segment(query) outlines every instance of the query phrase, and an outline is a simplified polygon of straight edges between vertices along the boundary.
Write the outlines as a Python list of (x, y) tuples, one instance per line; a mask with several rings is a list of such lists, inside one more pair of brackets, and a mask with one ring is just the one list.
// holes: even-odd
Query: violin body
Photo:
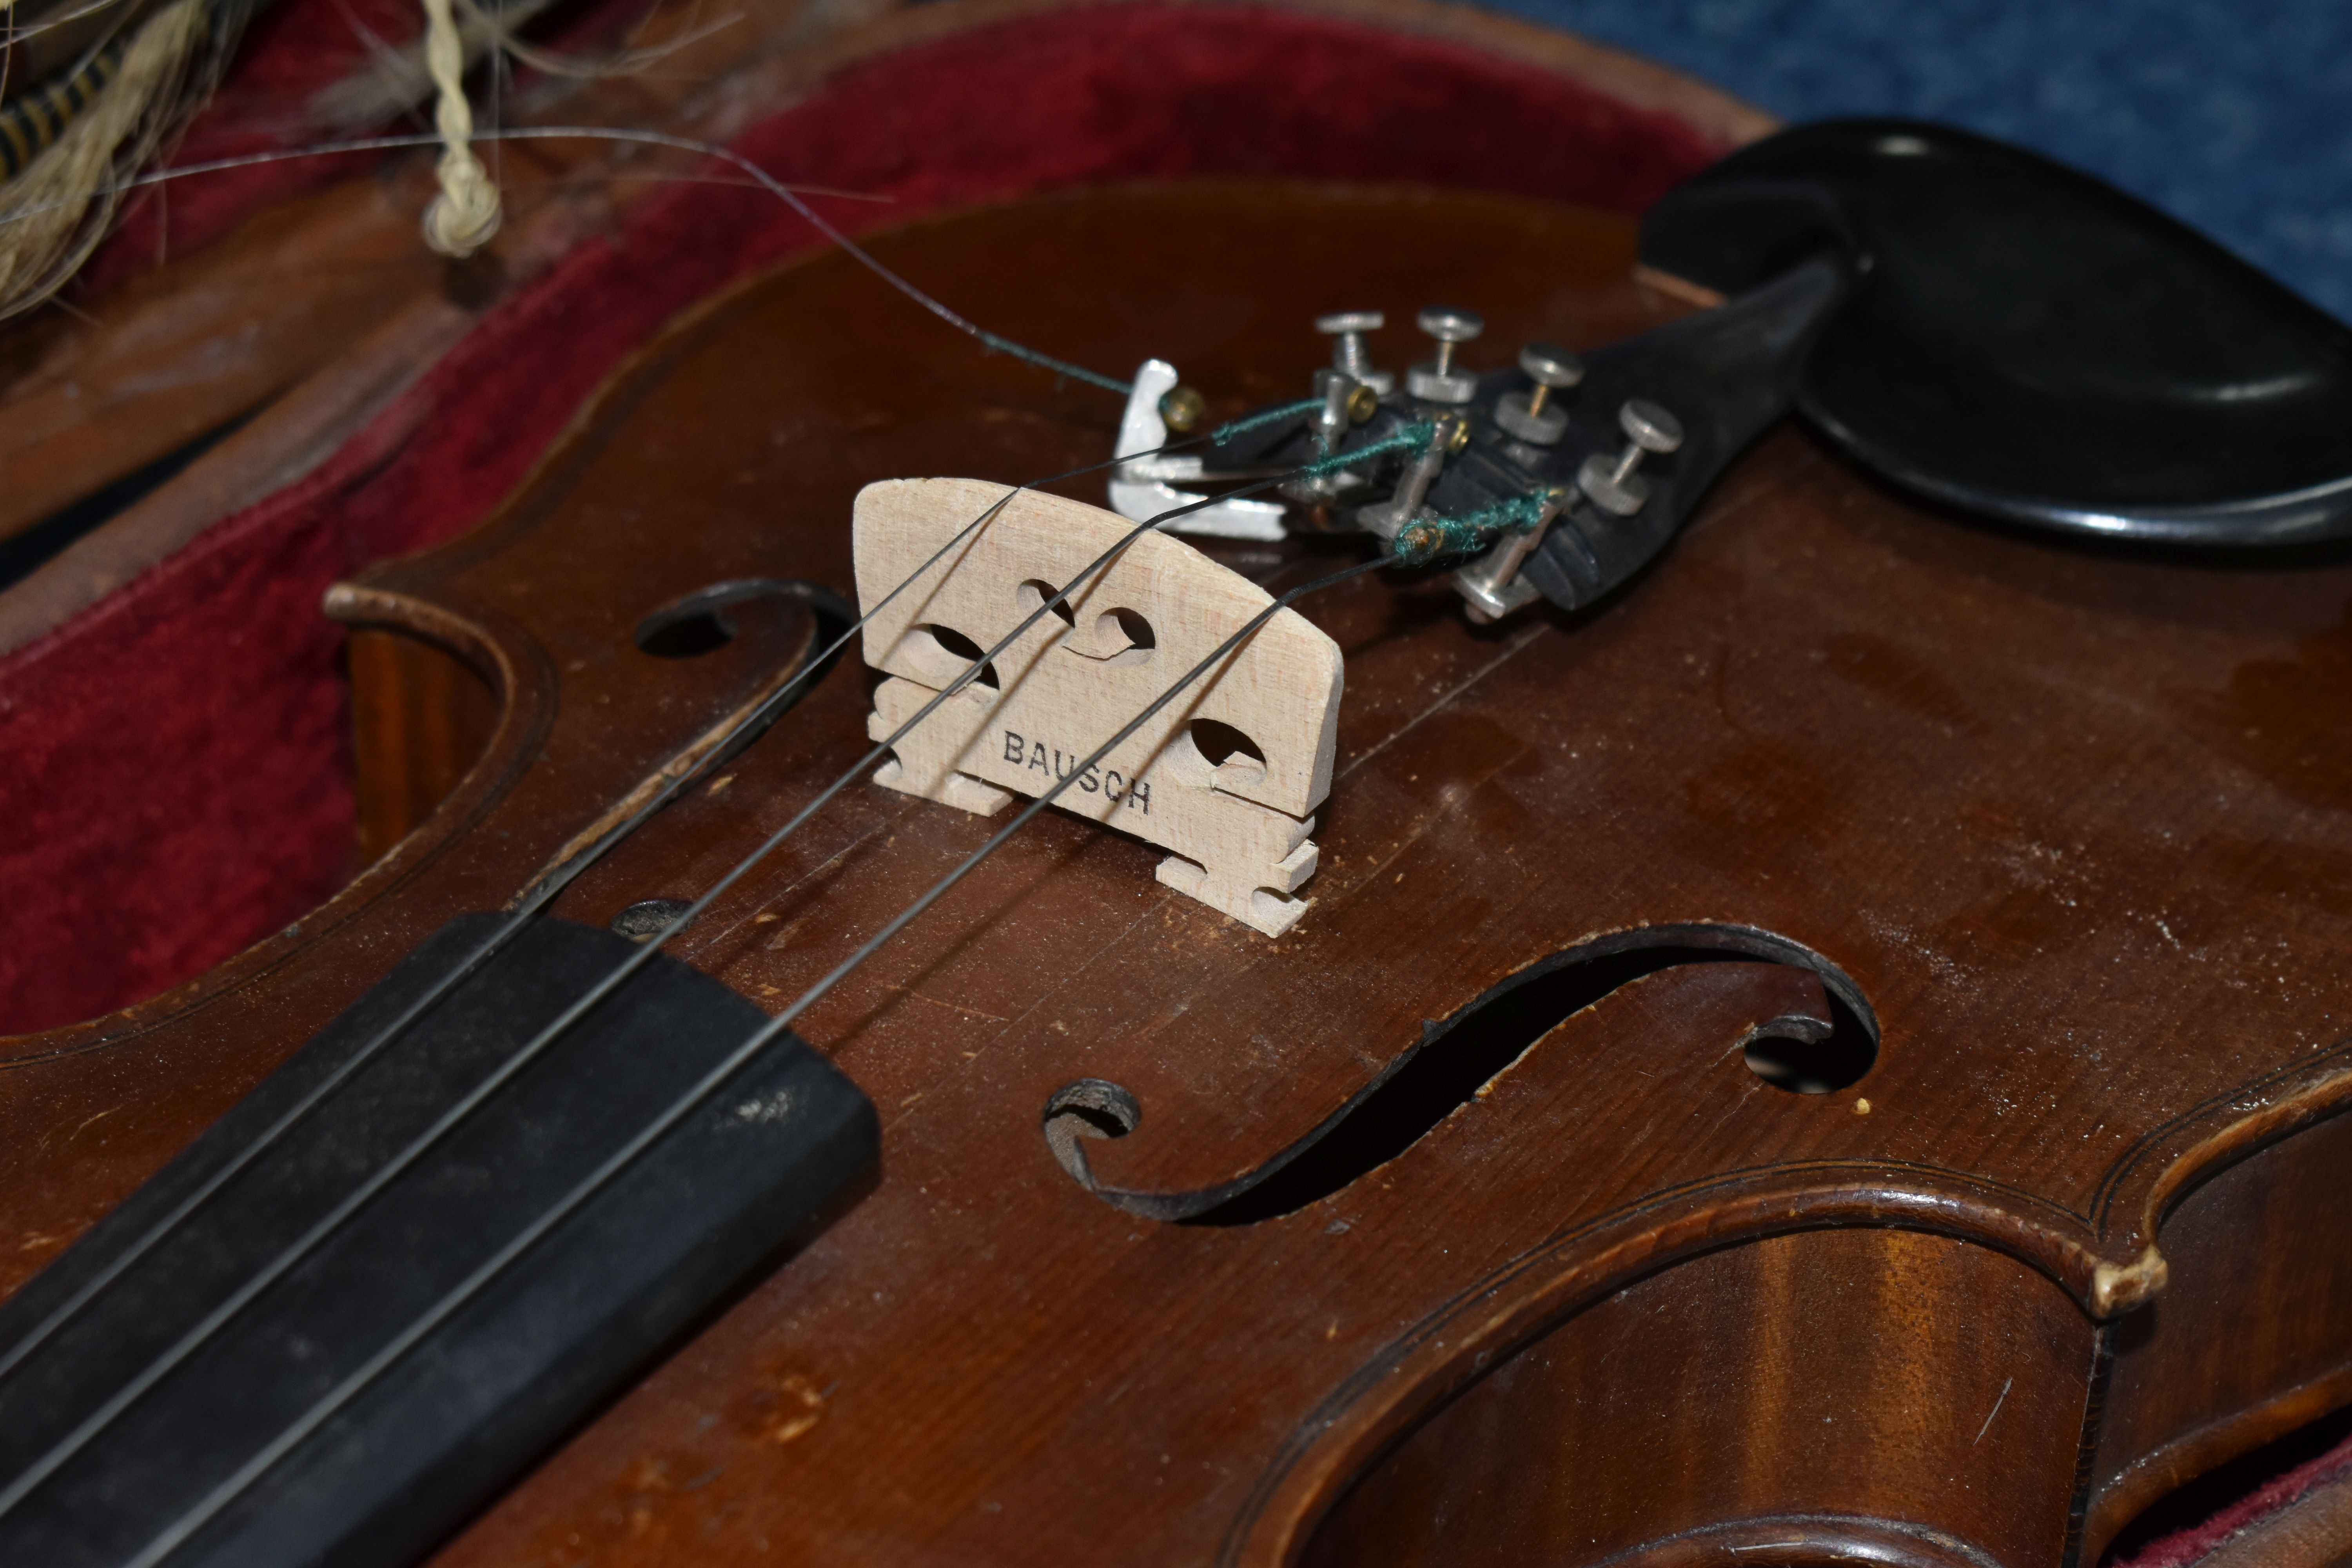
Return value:
[[(1155, 883), (1153, 848), (1049, 812), (796, 1024), (882, 1114), (881, 1182), (446, 1548), (442, 1563), (1682, 1562), (1728, 1551), (1765, 1563), (2074, 1563), (2179, 1482), (2352, 1400), (2352, 563), (2117, 553), (1934, 514), (1783, 427), (1735, 467), (1666, 555), (1601, 605), (1473, 627), (1442, 580), (1361, 577), (1304, 606), (1347, 656), (1338, 754), (1306, 916), (1273, 941)], [(791, 262), (693, 310), (641, 350), (481, 530), (336, 590), (329, 610), (352, 628), (367, 820), (383, 855), (333, 902), (204, 978), (112, 1017), (9, 1042), (0, 1102), (13, 1287), (100, 1217), (449, 918), (502, 905), (801, 668), (850, 577), (850, 503), (872, 479), (947, 474), (1016, 482), (1108, 457), (1116, 400), (964, 349), (841, 256)], [(938, 218), (876, 242), (886, 261), (1015, 339), (1106, 368), (1170, 358), (1225, 412), (1297, 395), (1317, 351), (1306, 323), (1336, 303), (1460, 299), (1486, 313), (1494, 342), (1605, 343), (1689, 309), (1634, 281), (1628, 221), (1517, 198), (1287, 184), (1122, 187)], [(860, 783), (722, 899), (669, 950), (772, 1010), (832, 968), (999, 825)], [(693, 899), (863, 753), (872, 676), (845, 658), (771, 727), (568, 888), (554, 912), (597, 926), (647, 900)], [(1201, 545), (1275, 592), (1359, 558), (1356, 540)], [(1057, 1095), (1115, 1085), (1133, 1113), (1076, 1128)], [(702, 643), (661, 632), (716, 615)]]

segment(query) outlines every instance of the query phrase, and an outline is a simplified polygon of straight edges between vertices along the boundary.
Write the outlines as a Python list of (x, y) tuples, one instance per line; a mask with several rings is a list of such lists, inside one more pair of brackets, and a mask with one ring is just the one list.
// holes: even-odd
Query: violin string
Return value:
[[(1225, 500), (1271, 488), (1296, 476), (1284, 474), (1231, 492), (1168, 510), (1135, 526), (1033, 612), (933, 699), (837, 778), (784, 825), (478, 1083), (295, 1240), (290, 1243), (0, 1491), (0, 1515), (5, 1515), (275, 1282), (305, 1258), (627, 979), (814, 816), (923, 721), (971, 682), (986, 666), (1143, 533)], [(1394, 436), (1345, 456), (1349, 462), (1368, 460), (1401, 444)], [(1022, 493), (1017, 489), (1000, 500), (980, 521)], [(1329, 467), (1328, 459), (1296, 471), (1301, 476)], [(929, 563), (898, 586), (901, 591), (930, 567)], [(86, 1308), (89, 1296), (81, 1296), (76, 1310)]]
[[(723, 741), (562, 869), (527, 890), (497, 930), (331, 1079), (310, 1094), (245, 1152), (0, 1357), (0, 1376), (5, 1375), (241, 1171), (258, 1154), (500, 948), (579, 874), (669, 802), (727, 747)], [(987, 663), (1143, 531), (1220, 501), (1270, 488), (1292, 476), (1280, 476), (1234, 492), (1171, 510), (1139, 525), (1033, 615), (752, 855), (655, 937), (457, 1109), (448, 1124), (478, 1106), (572, 1022), (635, 972), (785, 837), (913, 728), (972, 680)], [(976, 325), (892, 270), (809, 207), (795, 191), (729, 147), (666, 133), (588, 127), (532, 127), (485, 132), (483, 139), (522, 140), (583, 138), (666, 147), (717, 158), (740, 170), (890, 287), (989, 349), (1106, 390), (1126, 393), (1131, 385), (1036, 351)], [(300, 1257), (281, 1257), (188, 1337), (0, 1493), (0, 1513), (5, 1513)], [(152, 173), (123, 183), (125, 189), (284, 159), (438, 144), (438, 136), (422, 133), (363, 138), (218, 160)], [(889, 602), (1019, 491), (1014, 490), (976, 519), (748, 717), (738, 731), (756, 725)], [(324, 1222), (320, 1240), (425, 1151), (414, 1145)], [(1152, 453), (1129, 453), (1034, 485), (1082, 475)], [(447, 1129), (438, 1125), (419, 1141), (427, 1146)], [(1185, 440), (1152, 449), (1164, 452), (1196, 443)], [(317, 1242), (308, 1237), (296, 1247), (305, 1256)], [(1352, 462), (1378, 455), (1369, 450), (1351, 455)]]
[[(122, 4), (125, 0), (88, 0), (83, 4), (28, 24), (19, 25), (15, 21), (16, 10), (12, 4), (7, 10), (7, 21), (0, 24), (0, 48), (26, 41)], [(0, 86), (5, 86), (5, 74), (0, 74)], [(0, 63), (0, 72), (5, 72), (5, 63)]]
[[(1010, 494), (949, 540), (937, 553), (843, 632), (700, 754), (690, 766), (667, 777), (647, 800), (577, 854), (547, 869), (510, 902), (499, 925), (377, 1030), (365, 1043), (245, 1145), (194, 1191), (114, 1257), (31, 1331), (0, 1352), (0, 1378), (4, 1378), (83, 1309), (94, 1297), (166, 1237), (467, 978), (498, 952), (570, 884), (699, 778), (741, 733), (755, 731), (772, 719), (800, 687), (938, 560), (1012, 499)], [(1032, 483), (1040, 486), (1097, 470), (1111, 464), (1099, 464)]]
[[(712, 746), (690, 768), (666, 780), (653, 796), (583, 851), (538, 879), (511, 902), (501, 923), (389, 1021), (366, 1043), (190, 1194), (120, 1252), (26, 1334), (0, 1352), (0, 1379), (4, 1379), (125, 1271), (138, 1262), (456, 987), (498, 952), (572, 882), (692, 784), (740, 733), (755, 732), (880, 611), (1020, 492), (1078, 478), (1124, 463), (1228, 437), (1244, 421), (1210, 433), (1025, 482), (968, 524)], [(155, 172), (125, 184), (124, 188), (300, 156), (439, 144), (438, 135), (421, 133), (365, 138), (299, 150), (250, 154)], [(943, 319), (1037, 364), (1123, 393), (1127, 387), (981, 330), (891, 272), (861, 248), (850, 247), (856, 258)], [(849, 244), (772, 178), (720, 146), (663, 136), (660, 143), (711, 153), (747, 169), (837, 243)], [(476, 139), (604, 134), (616, 140), (643, 140), (633, 133), (557, 128), (487, 132)], [(656, 948), (675, 934), (676, 927), (661, 932)], [(10, 1505), (7, 1493), (0, 1491), (0, 1513)], [(1304, 404), (1275, 412), (1295, 414)]]
[(123, 1568), (153, 1568), (160, 1563), (515, 1262), (710, 1098), (806, 1011), (1006, 843), (1083, 774), (1098, 764), (1203, 674), (1218, 665), (1276, 616), (1308, 595), (1392, 563), (1384, 553), (1301, 585), (1275, 599), (1185, 673), (1111, 737), (786, 1008), (749, 1037), (650, 1122), (318, 1401), (127, 1563)]
[(575, 855), (547, 869), (510, 902), (499, 925), (377, 1030), (367, 1042), (247, 1144), (205, 1184), (128, 1246), (33, 1330), (0, 1352), (0, 1378), (4, 1378), (103, 1289), (161, 1241), (457, 986), (504, 947), (536, 915), (603, 857), (646, 824), (730, 751), (737, 737), (761, 730), (810, 677), (821, 670), (871, 621), (961, 542), (1021, 493), (1117, 466), (1139, 456), (1156, 456), (1216, 438), (1213, 434), (1049, 476), (1017, 487), (967, 523), (866, 612), (803, 663), (799, 670), (703, 751), (688, 767), (669, 775), (643, 804)]
[[(741, 171), (876, 277), (951, 327), (979, 341), (984, 348), (1051, 371), (1055, 374), (1124, 395), (1132, 384), (1038, 351), (978, 325), (896, 272), (808, 205), (794, 186), (776, 179), (750, 158), (723, 144), (660, 132), (581, 126), (506, 128), (476, 132), (470, 140), (493, 142), (584, 139), (671, 149), (718, 159)], [(353, 138), (228, 157), (152, 171), (102, 188), (96, 195), (113, 195), (190, 177), (295, 159), (442, 145), (438, 132), (414, 132)], [(68, 203), (54, 202), (26, 205), (0, 218), (0, 224), (23, 221)]]

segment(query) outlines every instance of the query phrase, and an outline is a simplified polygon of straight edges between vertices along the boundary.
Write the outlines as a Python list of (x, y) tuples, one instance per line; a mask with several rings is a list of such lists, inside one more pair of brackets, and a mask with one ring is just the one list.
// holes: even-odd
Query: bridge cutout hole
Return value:
[[(1647, 975), (1686, 964), (1733, 962), (1795, 962), (1804, 950), (1769, 934), (1727, 927), (1722, 941), (1746, 943), (1739, 947), (1678, 942), (1574, 958), (1490, 996), (1430, 1034), (1416, 1053), (1265, 1179), (1181, 1223), (1217, 1226), (1253, 1224), (1287, 1215), (1332, 1194), (1406, 1152), (1559, 1024), (1615, 991)], [(1840, 1060), (1875, 1064), (1877, 1031), (1849, 982), (1826, 968), (1801, 963), (1822, 974), (1830, 1001), (1832, 1029), (1817, 1047)], [(1643, 1064), (1627, 1062), (1595, 1068), (1631, 1072)], [(1754, 1050), (1774, 1026), (1766, 1025), (1748, 1044)]]
[(1204, 786), (1213, 782), (1229, 787), (1259, 784), (1266, 774), (1266, 760), (1261, 748), (1244, 731), (1219, 720), (1202, 718), (1193, 720), (1169, 747), (1171, 763), (1181, 781)]
[(1156, 647), (1156, 634), (1147, 617), (1130, 607), (1118, 606), (1095, 617), (1096, 656), (1115, 664), (1137, 664), (1148, 661)]
[[(1060, 590), (1041, 580), (1027, 580), (1018, 585), (1015, 595), (1017, 610), (1024, 620)], [(1075, 627), (1076, 618), (1074, 611), (1066, 599), (1053, 605), (1052, 614), (1061, 621), (1066, 629)]]
[[(898, 645), (907, 658), (929, 683), (940, 688), (951, 683), (980, 659), (984, 650), (977, 642), (957, 629), (938, 624), (922, 624), (908, 629)], [(983, 664), (974, 684), (993, 689), (1001, 684), (992, 663)]]

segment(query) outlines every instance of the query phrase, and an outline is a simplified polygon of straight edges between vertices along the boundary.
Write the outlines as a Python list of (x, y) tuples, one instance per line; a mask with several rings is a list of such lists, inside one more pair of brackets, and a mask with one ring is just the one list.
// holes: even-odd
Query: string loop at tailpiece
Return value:
[(1229, 422), (1215, 428), (1207, 438), (1212, 445), (1225, 445), (1247, 432), (1286, 420), (1299, 418), (1320, 408), (1323, 399), (1316, 397), (1303, 399)]
[(1426, 516), (1411, 521), (1401, 527), (1391, 543), (1392, 560), (1401, 566), (1424, 566), (1445, 557), (1475, 553), (1489, 547), (1506, 532), (1524, 532), (1542, 522), (1553, 500), (1549, 491), (1538, 489), (1474, 511), (1453, 516)]

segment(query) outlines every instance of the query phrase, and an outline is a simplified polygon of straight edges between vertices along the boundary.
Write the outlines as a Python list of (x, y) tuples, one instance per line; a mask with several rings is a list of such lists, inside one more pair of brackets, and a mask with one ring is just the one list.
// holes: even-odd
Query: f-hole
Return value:
[(762, 711), (755, 722), (733, 736), (713, 766), (740, 752), (819, 684), (843, 657), (847, 644), (841, 639), (859, 619), (855, 605), (836, 590), (807, 580), (750, 578), (715, 584), (661, 606), (641, 620), (632, 637), (640, 653), (672, 660), (699, 658), (727, 647), (748, 627), (757, 630), (762, 616), (774, 614), (778, 601), (797, 601), (816, 622), (809, 656), (818, 663), (789, 689), (786, 700)]
[(1747, 1043), (1743, 1064), (1761, 1080), (1777, 1089), (1799, 1094), (1827, 1094), (1852, 1085), (1866, 1074), (1874, 1059), (1876, 1043), (1857, 1028), (1835, 1028), (1824, 1032), (1814, 1019), (1784, 1017), (1759, 1026)]
[(737, 636), (737, 627), (730, 617), (718, 609), (701, 609), (685, 613), (665, 616), (640, 631), (635, 640), (640, 650), (659, 658), (676, 659), (698, 658), (724, 647)]
[(740, 628), (726, 610), (737, 600), (723, 586), (707, 589), (669, 604), (646, 616), (635, 630), (634, 640), (639, 650), (655, 658), (672, 660), (697, 658), (719, 650), (733, 641)]
[[(361, 866), (371, 865), (425, 821), (457, 789), (486, 752), (499, 721), (505, 699), (483, 671), (457, 654), (402, 631), (354, 626), (347, 642)], [(730, 742), (713, 768), (741, 749), (818, 686), (848, 649), (835, 645), (858, 619), (857, 608), (838, 591), (810, 581), (758, 578), (718, 583), (673, 601), (642, 617), (631, 637), (638, 651), (653, 658), (682, 660), (717, 650), (776, 610), (780, 600), (798, 601), (817, 623), (809, 656), (821, 661)], [(698, 622), (725, 623), (725, 637), (711, 646), (712, 629)]]
[(1084, 1079), (1064, 1087), (1048, 1099), (1041, 1122), (1047, 1145), (1063, 1169), (1082, 1185), (1092, 1186), (1092, 1180), (1080, 1139), (1119, 1139), (1132, 1132), (1140, 1121), (1140, 1106), (1124, 1087), (1100, 1079)]
[(733, 611), (766, 599), (796, 598), (807, 605), (819, 621), (820, 647), (830, 643), (857, 617), (839, 593), (811, 582), (746, 579), (716, 584), (666, 604), (645, 616), (635, 627), (632, 639), (639, 651), (658, 658), (678, 660), (700, 658), (729, 646), (742, 630)]
[[(1860, 1079), (1875, 1061), (1878, 1041), (1874, 1019), (1853, 983), (1784, 938), (1742, 928), (1685, 927), (1628, 934), (1657, 944), (1562, 956), (1475, 1004), (1428, 1035), (1408, 1061), (1354, 1104), (1318, 1138), (1263, 1180), (1181, 1223), (1210, 1226), (1248, 1225), (1290, 1213), (1338, 1192), (1366, 1173), (1402, 1154), (1557, 1025), (1624, 985), (1655, 973), (1685, 964), (1765, 960), (1815, 969), (1831, 1000), (1832, 1026), (1825, 1037), (1785, 1040), (1767, 1023), (1748, 1044), (1748, 1069), (1776, 1087), (1798, 1089), (1843, 1088)], [(1803, 1082), (1780, 1082), (1754, 1063), (1759, 1057), (1770, 1064), (1782, 1052), (1797, 1053), (1805, 1061)], [(1789, 1020), (1791, 1031), (1819, 1035), (1811, 1020)]]

